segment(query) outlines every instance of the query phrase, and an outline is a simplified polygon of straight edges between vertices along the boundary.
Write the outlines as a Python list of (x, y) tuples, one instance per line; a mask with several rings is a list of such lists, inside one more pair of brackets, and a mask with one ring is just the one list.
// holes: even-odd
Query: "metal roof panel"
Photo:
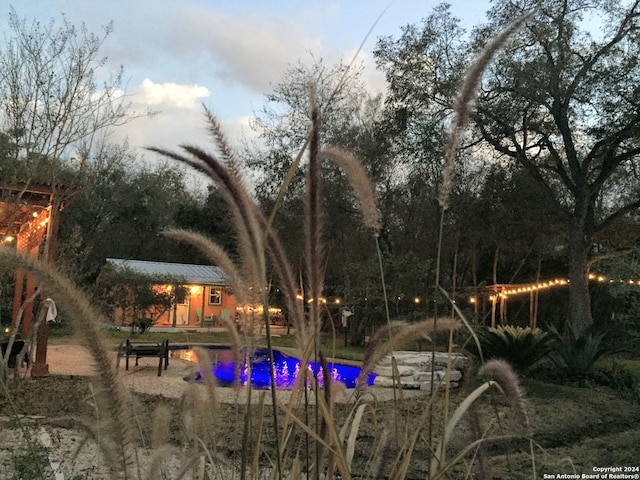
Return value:
[(111, 264), (118, 270), (129, 270), (144, 275), (164, 281), (170, 279), (182, 282), (186, 284), (211, 285), (228, 285), (228, 281), (223, 271), (216, 266), (187, 264), (147, 261), (106, 258), (107, 262)]

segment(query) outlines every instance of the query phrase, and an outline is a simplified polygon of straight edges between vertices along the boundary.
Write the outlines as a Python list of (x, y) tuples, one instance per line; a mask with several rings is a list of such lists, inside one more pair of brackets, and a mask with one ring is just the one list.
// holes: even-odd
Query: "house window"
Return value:
[(220, 305), (221, 303), (221, 288), (217, 287), (210, 287), (209, 290), (209, 304), (212, 305)]

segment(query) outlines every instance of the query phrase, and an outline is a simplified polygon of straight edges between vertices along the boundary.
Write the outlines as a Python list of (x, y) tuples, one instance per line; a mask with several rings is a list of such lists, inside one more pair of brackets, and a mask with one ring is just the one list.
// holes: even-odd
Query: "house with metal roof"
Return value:
[[(153, 320), (154, 326), (160, 327), (192, 328), (218, 326), (226, 318), (232, 318), (236, 310), (236, 300), (230, 288), (229, 283), (223, 271), (217, 266), (174, 263), (107, 258), (107, 264), (111, 265), (119, 275), (134, 275), (147, 277), (154, 282), (153, 288), (158, 292), (169, 292), (180, 287), (184, 294), (174, 301), (170, 307)], [(126, 309), (118, 308), (116, 315), (116, 325), (130, 325), (136, 320)]]

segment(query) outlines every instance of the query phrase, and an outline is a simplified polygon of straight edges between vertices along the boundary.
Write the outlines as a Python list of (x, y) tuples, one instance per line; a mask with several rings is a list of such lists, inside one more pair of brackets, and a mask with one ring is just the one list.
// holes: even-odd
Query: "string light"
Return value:
[(40, 240), (46, 231), (49, 220), (51, 210), (51, 206), (49, 206), (32, 212), (31, 216), (34, 220), (23, 222), (19, 229), (18, 238), (20, 243), (19, 247), (23, 247), (31, 244), (32, 240)]
[[(494, 301), (499, 298), (507, 298), (511, 296), (523, 294), (532, 294), (530, 293), (552, 288), (565, 286), (569, 284), (569, 280), (560, 278), (549, 281), (540, 282), (529, 284), (513, 285), (499, 285), (492, 287), (486, 287), (489, 288), (494, 288), (499, 291), (494, 294), (489, 296), (489, 300)], [(478, 300), (473, 297), (473, 300), (469, 299), (470, 303), (474, 303)]]
[[(261, 315), (264, 311), (263, 305), (252, 305), (246, 304), (248, 305), (242, 305), (236, 306), (236, 312), (246, 314)], [(282, 310), (276, 307), (268, 307), (267, 312), (272, 315), (277, 315), (281, 314)]]
[[(548, 281), (514, 286), (508, 285), (498, 285), (491, 287), (486, 287), (498, 290), (495, 294), (488, 295), (489, 301), (494, 301), (516, 295), (530, 293), (547, 289), (566, 286), (571, 282), (567, 279), (559, 279)], [(636, 285), (640, 286), (640, 280), (628, 279), (611, 279), (599, 274), (591, 273), (588, 276), (588, 280), (600, 283), (619, 283), (631, 285)], [(468, 303), (476, 303), (478, 298), (469, 296)]]

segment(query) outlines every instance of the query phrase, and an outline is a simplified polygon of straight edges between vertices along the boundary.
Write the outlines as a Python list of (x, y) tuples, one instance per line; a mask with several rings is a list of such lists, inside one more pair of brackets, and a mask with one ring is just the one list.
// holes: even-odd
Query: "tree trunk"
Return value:
[(591, 236), (586, 230), (584, 221), (574, 218), (569, 233), (569, 316), (568, 314), (570, 324), (580, 332), (584, 332), (593, 322), (591, 310), (591, 304), (588, 278), (590, 238)]

